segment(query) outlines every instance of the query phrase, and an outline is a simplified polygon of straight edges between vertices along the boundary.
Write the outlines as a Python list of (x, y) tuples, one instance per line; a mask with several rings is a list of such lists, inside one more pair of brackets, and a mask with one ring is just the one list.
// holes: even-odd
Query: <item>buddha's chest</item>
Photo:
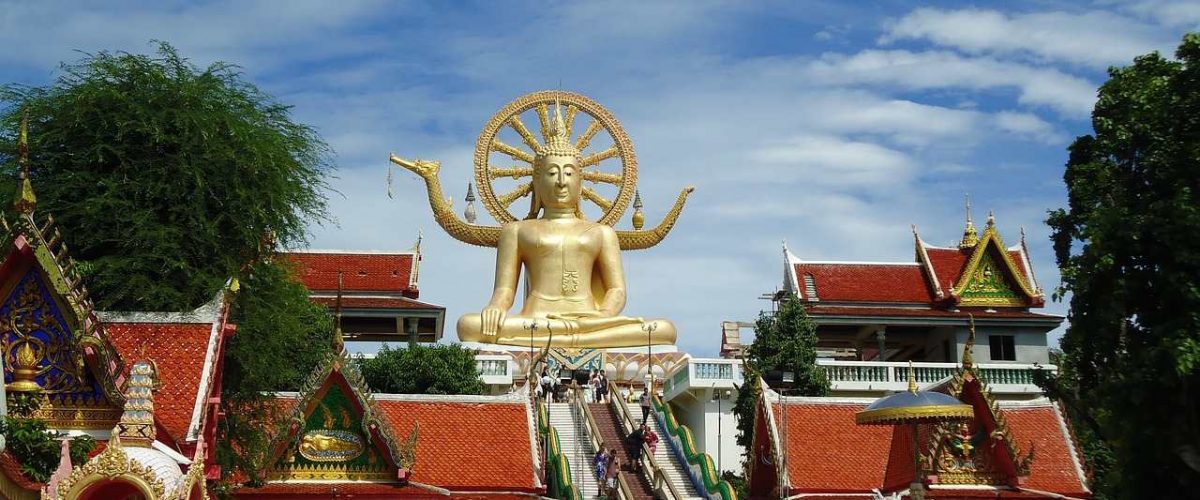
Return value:
[(531, 228), (531, 231), (522, 231), (519, 238), (519, 243), (523, 250), (522, 253), (534, 257), (543, 257), (560, 256), (568, 260), (583, 259), (587, 260), (594, 259), (600, 250), (602, 234), (592, 227), (566, 226), (554, 224), (542, 224)]

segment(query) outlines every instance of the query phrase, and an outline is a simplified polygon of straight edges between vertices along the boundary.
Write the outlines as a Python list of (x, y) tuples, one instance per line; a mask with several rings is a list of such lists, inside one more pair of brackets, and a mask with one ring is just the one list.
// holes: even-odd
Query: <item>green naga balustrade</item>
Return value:
[(680, 443), (682, 452), (689, 466), (694, 466), (699, 469), (703, 484), (705, 496), (710, 498), (719, 497), (723, 500), (737, 500), (737, 496), (731, 484), (721, 479), (712, 459), (708, 454), (699, 451), (691, 431), (687, 426), (678, 423), (670, 407), (655, 396), (652, 401), (657, 411), (665, 422), (665, 426), (670, 435), (677, 437)]
[(582, 496), (573, 483), (569, 461), (567, 457), (561, 453), (561, 447), (557, 431), (549, 425), (549, 420), (546, 407), (544, 403), (538, 405), (538, 429), (543, 441), (547, 446), (546, 460), (547, 464), (546, 471), (547, 495), (560, 500), (582, 500)]

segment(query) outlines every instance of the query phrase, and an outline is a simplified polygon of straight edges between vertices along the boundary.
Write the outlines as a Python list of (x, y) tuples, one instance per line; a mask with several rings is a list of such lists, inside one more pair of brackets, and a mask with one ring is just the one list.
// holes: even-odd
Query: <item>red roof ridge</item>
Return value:
[(794, 264), (803, 265), (852, 265), (875, 266), (879, 265), (896, 266), (918, 266), (921, 264), (917, 262), (893, 262), (871, 261), (834, 261), (830, 260), (820, 261), (812, 261), (800, 260), (798, 259)]
[(353, 250), (331, 249), (297, 249), (278, 252), (278, 254), (319, 254), (342, 255), (408, 255), (415, 256), (418, 252), (412, 251), (373, 250)]

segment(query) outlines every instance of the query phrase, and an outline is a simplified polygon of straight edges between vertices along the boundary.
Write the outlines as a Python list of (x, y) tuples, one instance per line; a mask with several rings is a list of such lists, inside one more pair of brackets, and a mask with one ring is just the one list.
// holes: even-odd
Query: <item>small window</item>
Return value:
[(1014, 335), (989, 335), (990, 347), (990, 358), (994, 361), (1014, 361), (1016, 360)]

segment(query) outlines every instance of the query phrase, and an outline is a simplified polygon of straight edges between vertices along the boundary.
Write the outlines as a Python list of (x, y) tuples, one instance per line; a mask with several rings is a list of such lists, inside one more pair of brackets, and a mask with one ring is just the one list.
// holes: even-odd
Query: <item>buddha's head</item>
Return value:
[(537, 150), (534, 159), (532, 184), (533, 192), (532, 206), (528, 218), (536, 218), (542, 207), (558, 209), (574, 208), (578, 209), (582, 184), (581, 153), (571, 142), (559, 109), (556, 103), (554, 116), (549, 125), (546, 144)]

